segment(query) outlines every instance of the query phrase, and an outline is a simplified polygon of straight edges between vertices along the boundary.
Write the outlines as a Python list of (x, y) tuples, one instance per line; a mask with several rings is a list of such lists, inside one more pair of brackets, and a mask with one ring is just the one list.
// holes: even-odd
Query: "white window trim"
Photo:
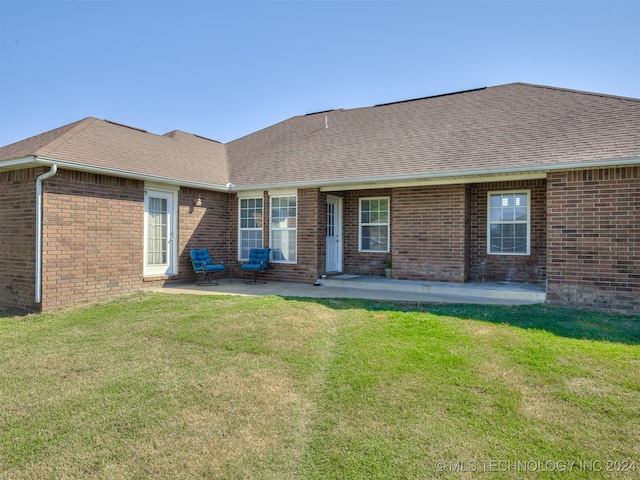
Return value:
[[(516, 256), (530, 256), (531, 230), (531, 192), (527, 189), (519, 189), (517, 190), (507, 190), (489, 191), (487, 194), (487, 235), (486, 233), (487, 251), (487, 255)], [(525, 224), (521, 221), (505, 222), (491, 222), (490, 211), (490, 201), (492, 195), (501, 195), (504, 194), (527, 194), (527, 218), (526, 223), (527, 227), (526, 252), (491, 252), (491, 227), (492, 223), (512, 224)]]
[[(262, 231), (261, 249), (264, 245), (264, 224), (265, 212), (264, 197), (262, 192), (253, 192), (253, 195), (242, 194), (244, 195), (238, 195), (238, 261), (248, 261), (250, 258), (242, 258), (242, 231)], [(242, 200), (251, 200), (249, 199), (262, 200), (262, 226), (255, 228), (241, 228), (241, 204)]]
[[(298, 250), (299, 243), (298, 242), (298, 223), (299, 201), (297, 193), (297, 190), (276, 190), (274, 191), (269, 191), (269, 244), (271, 248), (271, 255), (272, 257), (274, 252), (273, 247), (274, 244), (273, 239), (273, 233), (276, 231), (295, 231), (296, 239), (296, 260), (276, 260), (270, 259), (270, 262), (285, 264), (297, 264)], [(288, 197), (296, 197), (296, 227), (280, 228), (274, 228), (273, 225), (272, 219), (273, 199), (278, 198), (285, 198)]]
[(273, 190), (269, 190), (268, 193), (269, 197), (286, 197), (295, 196), (297, 199), (298, 193), (297, 189), (277, 189)]
[(247, 191), (237, 192), (236, 194), (238, 199), (255, 198), (264, 198), (264, 194), (262, 190), (256, 190), (254, 191)]
[[(391, 225), (391, 201), (389, 196), (380, 196), (376, 197), (361, 197), (358, 201), (358, 251), (365, 253), (390, 253), (391, 235), (390, 227)], [(371, 250), (362, 248), (362, 228), (363, 224), (361, 220), (362, 218), (362, 200), (387, 200), (388, 208), (388, 222), (386, 223), (367, 224), (365, 225), (387, 226), (388, 233), (387, 237), (388, 239), (387, 248), (384, 250)]]

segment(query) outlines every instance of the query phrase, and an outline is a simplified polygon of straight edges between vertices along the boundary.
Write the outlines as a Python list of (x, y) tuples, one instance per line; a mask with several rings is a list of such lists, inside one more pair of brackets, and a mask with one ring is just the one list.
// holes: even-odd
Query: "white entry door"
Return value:
[(144, 275), (167, 275), (175, 273), (176, 266), (177, 248), (175, 240), (176, 222), (177, 216), (175, 211), (176, 201), (176, 193), (168, 192), (145, 190), (144, 256)]
[(326, 272), (342, 272), (342, 257), (343, 253), (342, 246), (342, 198), (327, 196), (326, 215), (327, 220), (326, 227)]

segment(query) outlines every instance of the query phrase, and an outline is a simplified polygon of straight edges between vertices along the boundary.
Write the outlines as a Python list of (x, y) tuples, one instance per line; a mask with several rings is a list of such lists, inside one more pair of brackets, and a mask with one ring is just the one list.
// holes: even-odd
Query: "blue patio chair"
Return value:
[(205, 249), (191, 249), (190, 252), (191, 259), (194, 271), (197, 276), (203, 276), (204, 280), (196, 282), (199, 285), (203, 284), (214, 285), (218, 285), (219, 283), (211, 278), (211, 275), (218, 273), (224, 274), (224, 263), (214, 264), (210, 256), (208, 249), (204, 248)]
[[(240, 267), (243, 273), (243, 278), (245, 283), (249, 283), (246, 279), (247, 273), (254, 273), (254, 278), (253, 283), (258, 283), (257, 278), (258, 274), (266, 272), (269, 267), (269, 256), (270, 248), (251, 248), (248, 263), (243, 263)], [(266, 281), (262, 281), (262, 283), (266, 283)]]

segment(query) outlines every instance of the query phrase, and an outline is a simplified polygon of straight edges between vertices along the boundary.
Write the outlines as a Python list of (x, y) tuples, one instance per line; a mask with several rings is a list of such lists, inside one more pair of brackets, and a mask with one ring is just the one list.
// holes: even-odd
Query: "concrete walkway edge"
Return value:
[(174, 284), (152, 290), (164, 293), (218, 295), (276, 295), (286, 297), (332, 298), (355, 298), (390, 301), (399, 301), (433, 303), (466, 303), (511, 305), (544, 303), (546, 296), (544, 286), (519, 284), (477, 283), (454, 284), (433, 282), (420, 282), (386, 279), (382, 277), (350, 277), (346, 279), (334, 278), (320, 280), (318, 285), (283, 282), (268, 282), (264, 284), (245, 284), (241, 279), (223, 280), (216, 286), (196, 285), (192, 283)]

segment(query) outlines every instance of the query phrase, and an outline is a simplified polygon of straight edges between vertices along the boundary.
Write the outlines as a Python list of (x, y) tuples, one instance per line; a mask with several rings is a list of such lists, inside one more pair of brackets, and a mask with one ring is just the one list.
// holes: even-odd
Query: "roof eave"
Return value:
[(632, 166), (640, 165), (640, 156), (571, 162), (544, 165), (442, 172), (433, 174), (421, 174), (372, 177), (357, 179), (341, 179), (238, 186), (232, 184), (220, 185), (169, 178), (117, 169), (101, 167), (39, 156), (29, 156), (0, 162), (0, 171), (15, 170), (57, 164), (59, 168), (133, 179), (214, 191), (227, 192), (300, 188), (318, 188), (322, 191), (357, 190), (372, 188), (386, 188), (428, 185), (441, 185), (459, 183), (469, 183), (546, 178), (547, 174), (555, 171)]
[(38, 165), (37, 157), (32, 155), (23, 157), (7, 160), (0, 162), (0, 171), (7, 171), (31, 168)]
[(288, 182), (284, 183), (238, 186), (232, 189), (236, 191), (243, 191), (300, 188), (318, 188), (322, 191), (355, 190), (374, 188), (388, 188), (427, 185), (444, 185), (449, 184), (515, 180), (522, 180), (546, 178), (547, 174), (555, 171), (572, 170), (590, 168), (603, 168), (640, 165), (640, 156), (560, 163), (554, 164), (488, 169), (476, 169), (461, 171), (451, 171), (429, 174), (420, 174), (370, 177), (358, 179), (345, 179), (323, 180), (303, 182)]
[(0, 163), (0, 171), (5, 170), (13, 170), (31, 168), (39, 166), (49, 166), (56, 164), (59, 168), (117, 177), (127, 178), (137, 180), (194, 188), (203, 190), (227, 192), (231, 189), (227, 186), (218, 185), (202, 182), (197, 182), (146, 174), (124, 170), (79, 163), (41, 156), (30, 156), (11, 160)]

